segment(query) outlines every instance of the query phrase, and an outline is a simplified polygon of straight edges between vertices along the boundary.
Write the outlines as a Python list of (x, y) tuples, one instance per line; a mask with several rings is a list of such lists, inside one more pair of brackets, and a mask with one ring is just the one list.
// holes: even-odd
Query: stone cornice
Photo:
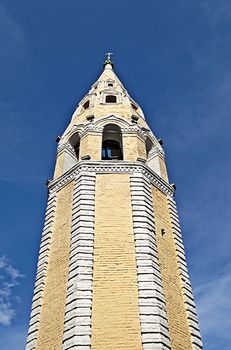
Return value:
[[(146, 134), (139, 126), (135, 125), (131, 125), (126, 127), (119, 126), (121, 127), (121, 131), (123, 135), (128, 135), (135, 134), (139, 136), (144, 140), (145, 140), (147, 136)], [(84, 127), (79, 133), (80, 138), (82, 138), (88, 133), (98, 133), (102, 134), (103, 132), (103, 126), (100, 126), (99, 123), (90, 123), (84, 126)]]
[(165, 194), (167, 195), (174, 196), (174, 191), (173, 187), (159, 176), (147, 166), (139, 162), (118, 161), (114, 161), (80, 161), (73, 167), (57, 179), (53, 180), (49, 183), (48, 188), (50, 192), (57, 191), (63, 187), (78, 176), (80, 173), (84, 172), (96, 174), (99, 173), (142, 173), (151, 183)]
[(149, 159), (156, 156), (157, 155), (159, 155), (164, 161), (165, 157), (165, 153), (163, 149), (160, 149), (156, 147), (152, 149), (151, 150), (149, 153)]
[(85, 126), (79, 133), (80, 138), (84, 138), (82, 137), (84, 136), (89, 132), (97, 133), (102, 134), (103, 130), (103, 127), (99, 126), (96, 126), (94, 123), (90, 123), (86, 125)]
[(128, 127), (122, 128), (121, 127), (122, 134), (125, 135), (136, 134), (141, 137), (141, 139), (145, 141), (146, 137), (147, 137), (146, 132), (143, 131), (140, 127), (136, 125), (133, 125)]
[(71, 154), (75, 156), (75, 153), (73, 148), (69, 142), (64, 142), (66, 143), (60, 143), (57, 148), (57, 155), (63, 151), (64, 150), (68, 150)]

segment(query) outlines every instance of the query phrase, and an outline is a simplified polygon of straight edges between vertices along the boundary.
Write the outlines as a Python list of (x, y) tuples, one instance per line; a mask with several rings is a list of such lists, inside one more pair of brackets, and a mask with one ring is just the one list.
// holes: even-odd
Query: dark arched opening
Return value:
[(69, 141), (74, 150), (77, 160), (79, 160), (79, 156), (80, 144), (80, 138), (78, 133), (73, 134), (70, 138)]
[(102, 144), (102, 160), (121, 160), (123, 159), (122, 140), (122, 135), (120, 127), (114, 124), (109, 124), (104, 127), (103, 133)]
[(147, 137), (145, 142), (146, 150), (146, 155), (148, 159), (148, 157), (150, 152), (153, 147), (153, 144), (151, 140)]

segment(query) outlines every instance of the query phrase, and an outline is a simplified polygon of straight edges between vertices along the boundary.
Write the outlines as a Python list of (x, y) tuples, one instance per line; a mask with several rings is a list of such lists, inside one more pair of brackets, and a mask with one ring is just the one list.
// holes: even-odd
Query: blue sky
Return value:
[(150, 126), (156, 135), (164, 140), (170, 179), (177, 184), (176, 198), (178, 205), (190, 274), (196, 300), (205, 350), (228, 350), (231, 346), (231, 264), (230, 213), (231, 191), (230, 181), (231, 163), (230, 159), (231, 61), (231, 1), (200, 0), (188, 1), (183, 0), (109, 1), (59, 1), (0, 0), (0, 77), (1, 163), (0, 184), (1, 188), (0, 255), (0, 334), (1, 350), (24, 350), (35, 274), (37, 257), (47, 195), (45, 180), (52, 177), (56, 148), (55, 137), (62, 133), (67, 124), (76, 105), (100, 74), (107, 50), (114, 51), (115, 70), (132, 97), (141, 105)]

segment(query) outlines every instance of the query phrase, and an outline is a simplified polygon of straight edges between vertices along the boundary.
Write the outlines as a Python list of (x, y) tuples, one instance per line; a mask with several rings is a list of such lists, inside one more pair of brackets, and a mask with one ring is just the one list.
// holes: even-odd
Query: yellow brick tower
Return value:
[(147, 125), (141, 108), (130, 96), (114, 72), (109, 53), (102, 74), (79, 104), (65, 132), (58, 140), (57, 160), (53, 180), (48, 183), (48, 202), (41, 242), (26, 350), (200, 350), (202, 346), (195, 306), (188, 274), (176, 205), (174, 199), (174, 186), (169, 184), (163, 148)]

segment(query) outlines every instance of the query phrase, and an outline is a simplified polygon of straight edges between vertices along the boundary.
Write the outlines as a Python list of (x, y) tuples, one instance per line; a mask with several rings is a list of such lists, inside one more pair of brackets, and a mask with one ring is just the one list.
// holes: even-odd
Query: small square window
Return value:
[(116, 96), (112, 95), (107, 95), (106, 97), (106, 101), (105, 99), (106, 103), (116, 103), (117, 101)]

